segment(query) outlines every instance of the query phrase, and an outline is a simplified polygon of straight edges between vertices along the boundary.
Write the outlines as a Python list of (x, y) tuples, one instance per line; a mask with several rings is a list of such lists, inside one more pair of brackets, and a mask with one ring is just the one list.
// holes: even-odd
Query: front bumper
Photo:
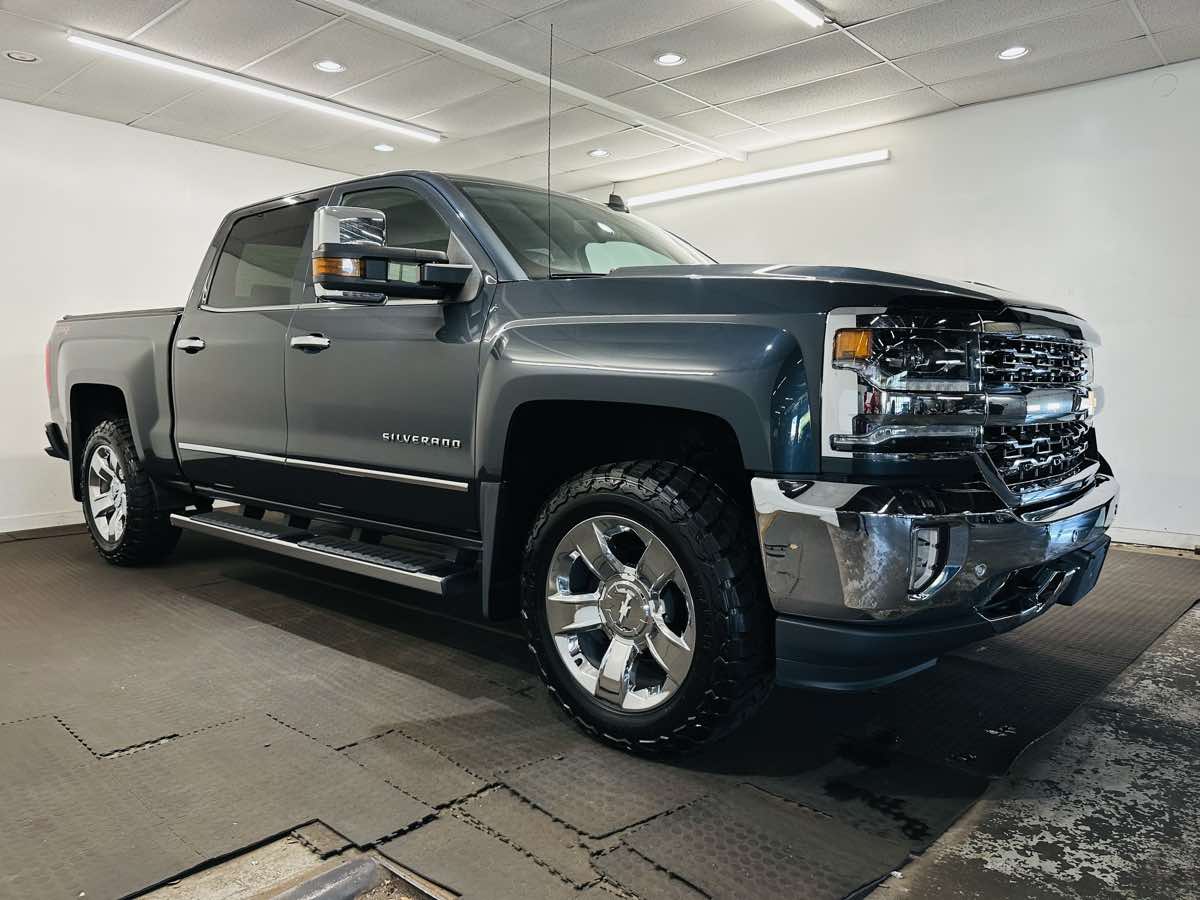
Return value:
[[(878, 485), (754, 478), (752, 488), (769, 597), (778, 615), (776, 632), (779, 680), (784, 683), (853, 688), (876, 686), (931, 664), (938, 654), (1024, 623), (1057, 603), (1076, 603), (1096, 582), (1108, 543), (1106, 533), (1116, 513), (1120, 488), (1112, 477), (1100, 474), (1089, 489), (1065, 504), (1029, 511), (1011, 509), (968, 490), (894, 488)], [(914, 532), (937, 527), (942, 535), (937, 576), (920, 591), (911, 589)]]

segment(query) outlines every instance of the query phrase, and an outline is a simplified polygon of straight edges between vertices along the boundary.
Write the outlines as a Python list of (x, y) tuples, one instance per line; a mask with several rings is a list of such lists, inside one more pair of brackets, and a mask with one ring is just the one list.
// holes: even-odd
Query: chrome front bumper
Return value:
[[(751, 480), (766, 581), (771, 601), (779, 615), (851, 624), (882, 625), (933, 609), (973, 614), (1006, 588), (1014, 573), (1054, 561), (1103, 538), (1116, 513), (1120, 487), (1111, 476), (1101, 475), (1085, 493), (1061, 505), (1025, 512), (995, 505), (982, 513), (964, 492), (758, 477)], [(913, 538), (916, 528), (940, 527), (944, 542), (940, 571), (923, 591), (910, 590)]]

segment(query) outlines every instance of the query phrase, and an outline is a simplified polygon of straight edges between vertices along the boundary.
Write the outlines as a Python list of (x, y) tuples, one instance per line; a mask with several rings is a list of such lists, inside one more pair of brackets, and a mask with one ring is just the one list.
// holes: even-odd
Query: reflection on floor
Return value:
[[(1100, 692), (1191, 606), (1200, 590), (1200, 561), (1114, 551), (1096, 593), (1075, 609), (1057, 609), (1021, 630), (946, 658), (939, 666), (890, 689), (854, 696), (777, 691), (757, 718), (730, 740), (696, 757), (655, 763), (599, 747), (579, 734), (551, 704), (532, 670), (523, 639), (514, 629), (479, 621), (477, 610), (284, 561), (188, 534), (171, 563), (148, 570), (119, 570), (100, 563), (82, 534), (0, 542), (0, 834), (0, 895), (120, 897), (297, 829), (322, 836), (322, 855), (369, 846), (430, 881), (466, 897), (844, 897), (873, 884), (934, 842), (1007, 769), (1019, 752)], [(1092, 743), (1135, 739), (1110, 727), (1121, 711), (1088, 707), (1098, 722)], [(1142, 885), (1144, 860), (1112, 876)], [(1136, 818), (1141, 834), (1156, 826)]]

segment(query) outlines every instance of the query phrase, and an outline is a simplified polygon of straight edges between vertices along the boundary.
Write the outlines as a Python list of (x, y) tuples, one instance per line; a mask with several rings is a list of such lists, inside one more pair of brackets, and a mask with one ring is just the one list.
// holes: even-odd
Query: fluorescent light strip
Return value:
[(269, 84), (238, 74), (229, 72), (107, 38), (72, 30), (68, 34), (68, 42), (115, 56), (283, 102), (291, 105), (431, 143), (441, 142), (442, 136), (436, 131), (350, 108), (334, 102)]
[(823, 27), (827, 21), (825, 15), (803, 0), (773, 0), (776, 4), (794, 15), (808, 25), (815, 28)]
[(890, 159), (890, 149), (880, 149), (857, 154), (816, 161), (780, 168), (772, 169), (626, 198), (628, 207), (642, 206), (744, 186), (776, 181), (784, 179), (883, 162)]

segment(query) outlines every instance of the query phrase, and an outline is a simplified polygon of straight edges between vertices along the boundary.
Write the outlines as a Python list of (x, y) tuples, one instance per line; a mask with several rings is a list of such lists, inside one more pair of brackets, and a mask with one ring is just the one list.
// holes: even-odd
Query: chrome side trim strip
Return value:
[(183, 442), (179, 442), (177, 446), (181, 450), (185, 450), (230, 456), (280, 464), (294, 467), (333, 472), (353, 476), (364, 477), (467, 493), (469, 489), (469, 482), (381, 470), (377, 470), (260, 453), (242, 450)]
[(177, 446), (181, 450), (185, 450), (257, 460), (282, 464), (286, 461), (284, 457), (270, 454), (227, 448), (184, 442), (179, 442)]
[(211, 523), (196, 520), (185, 514), (173, 513), (170, 518), (171, 524), (178, 527), (211, 535), (256, 548), (286, 556), (440, 595), (444, 593), (447, 579), (438, 576), (417, 572), (409, 572), (311, 548), (302, 547), (288, 541), (256, 535)]
[(362, 468), (288, 457), (286, 462), (288, 466), (333, 472), (343, 474), (438, 488), (462, 492), (469, 491), (469, 484), (466, 482), (380, 470)]

